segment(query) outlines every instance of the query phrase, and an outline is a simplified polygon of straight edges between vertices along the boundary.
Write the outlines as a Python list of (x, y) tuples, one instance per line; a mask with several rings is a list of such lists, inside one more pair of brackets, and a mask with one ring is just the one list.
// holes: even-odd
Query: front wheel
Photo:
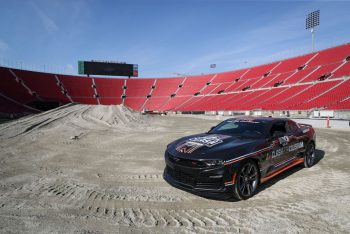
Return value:
[(304, 167), (309, 168), (313, 166), (315, 162), (315, 149), (314, 144), (310, 143), (310, 145), (309, 143), (304, 154)]
[(237, 199), (242, 200), (247, 199), (254, 195), (258, 186), (259, 176), (257, 164), (250, 160), (246, 160), (240, 167), (236, 175), (236, 179), (234, 187), (234, 194)]

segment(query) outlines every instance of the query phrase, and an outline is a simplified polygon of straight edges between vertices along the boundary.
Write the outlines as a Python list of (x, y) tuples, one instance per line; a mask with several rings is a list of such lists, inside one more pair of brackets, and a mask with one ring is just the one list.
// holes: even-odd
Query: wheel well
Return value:
[(253, 161), (256, 165), (258, 169), (259, 178), (261, 178), (260, 169), (260, 161), (256, 158), (252, 158), (250, 159), (246, 159), (249, 160)]
[(251, 158), (250, 160), (254, 162), (258, 167), (260, 170), (259, 160), (255, 158)]
[(251, 159), (246, 159), (240, 162), (238, 166), (234, 166), (230, 168), (232, 169), (229, 169), (233, 172), (231, 173), (236, 173), (238, 169), (239, 168), (240, 168), (243, 163), (247, 161), (251, 161), (255, 163), (258, 168), (259, 177), (261, 177), (260, 170), (260, 163), (258, 159), (254, 158), (249, 158)]

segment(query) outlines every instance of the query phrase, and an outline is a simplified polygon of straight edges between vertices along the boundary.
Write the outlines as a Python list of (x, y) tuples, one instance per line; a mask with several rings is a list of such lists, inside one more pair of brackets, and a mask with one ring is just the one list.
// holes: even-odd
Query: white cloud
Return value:
[[(3, 60), (7, 58), (7, 53), (10, 49), (10, 47), (7, 43), (0, 39), (0, 60)], [(1, 64), (2, 62), (4, 66), (5, 62), (4, 61), (0, 61)]]
[(33, 2), (32, 1), (30, 2), (32, 6), (36, 12), (40, 19), (43, 25), (47, 32), (52, 33), (56, 31), (58, 31), (59, 28), (58, 27), (54, 20), (51, 18), (41, 9)]
[(65, 73), (70, 74), (71, 74), (75, 73), (76, 69), (75, 70), (72, 64), (67, 64), (65, 68)]
[(9, 45), (5, 42), (1, 40), (0, 41), (0, 50), (2, 51), (6, 51), (10, 49)]

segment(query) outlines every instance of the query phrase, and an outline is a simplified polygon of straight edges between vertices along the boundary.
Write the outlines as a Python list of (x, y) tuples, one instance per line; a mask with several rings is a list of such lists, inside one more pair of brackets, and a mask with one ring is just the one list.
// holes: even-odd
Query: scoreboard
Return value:
[(138, 77), (138, 65), (136, 64), (130, 64), (113, 62), (99, 61), (78, 61), (78, 70), (79, 74), (96, 75), (120, 76), (137, 77)]

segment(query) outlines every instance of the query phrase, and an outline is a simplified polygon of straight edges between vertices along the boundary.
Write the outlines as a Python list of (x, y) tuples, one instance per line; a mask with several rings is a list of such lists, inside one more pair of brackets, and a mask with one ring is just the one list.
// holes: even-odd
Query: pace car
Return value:
[(165, 156), (166, 167), (164, 171), (164, 178), (167, 182), (175, 187), (205, 196), (215, 196), (220, 195), (236, 197), (238, 200), (247, 199), (254, 195), (259, 184), (263, 183), (271, 178), (292, 167), (300, 164), (306, 167), (311, 167), (315, 162), (316, 134), (311, 125), (299, 124), (289, 119), (283, 118), (244, 117), (228, 119), (213, 127), (208, 132), (181, 138), (167, 145)]

